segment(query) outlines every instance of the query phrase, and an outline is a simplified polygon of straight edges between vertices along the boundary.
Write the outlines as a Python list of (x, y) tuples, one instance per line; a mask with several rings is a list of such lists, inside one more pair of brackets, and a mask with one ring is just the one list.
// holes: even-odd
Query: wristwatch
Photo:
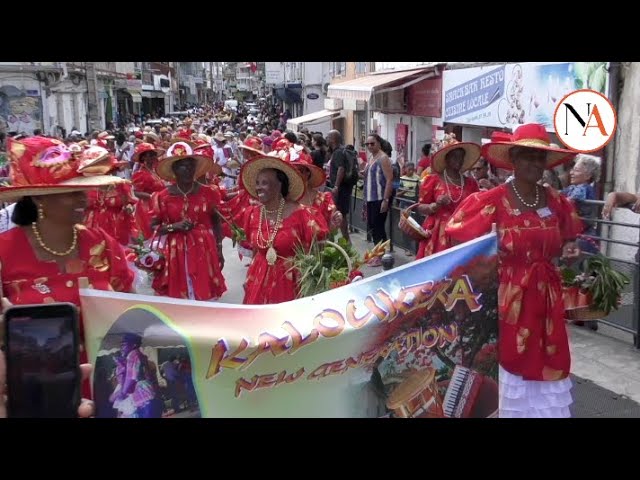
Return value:
[(169, 224), (166, 228), (168, 232), (173, 232), (174, 230), (173, 224)]

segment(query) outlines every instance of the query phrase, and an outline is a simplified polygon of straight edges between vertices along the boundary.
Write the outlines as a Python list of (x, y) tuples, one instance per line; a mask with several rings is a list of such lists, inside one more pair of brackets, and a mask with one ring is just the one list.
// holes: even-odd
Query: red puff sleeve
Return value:
[(125, 206), (129, 204), (135, 205), (138, 201), (137, 197), (134, 196), (132, 186), (130, 183), (121, 183), (117, 185), (122, 195), (126, 198), (123, 202)]
[(132, 183), (135, 190), (143, 192), (150, 192), (152, 189), (149, 181), (149, 177), (142, 171), (138, 171), (132, 175)]
[(128, 264), (123, 246), (101, 229), (94, 229), (104, 238), (106, 246), (105, 252), (109, 260), (109, 268), (110, 277), (109, 282), (114, 291), (123, 292), (131, 292), (132, 286), (134, 279), (134, 273), (130, 269)]
[(439, 181), (439, 175), (428, 175), (425, 180), (421, 183), (419, 193), (419, 202), (423, 204), (430, 204), (436, 202), (435, 195), (435, 189)]
[(318, 209), (323, 217), (328, 226), (330, 224), (332, 216), (336, 209), (336, 206), (333, 199), (333, 195), (329, 192), (319, 192), (319, 201)]
[(163, 191), (151, 193), (150, 206), (150, 216), (153, 218), (157, 218), (161, 220), (163, 216), (162, 213), (164, 202), (162, 201), (165, 195), (166, 189), (162, 190)]
[(310, 207), (302, 206), (299, 215), (299, 223), (296, 234), (303, 246), (307, 248), (310, 246), (313, 240), (323, 240), (329, 235), (329, 229), (325, 220), (321, 213)]
[(497, 203), (500, 197), (500, 188), (482, 192), (475, 193), (464, 199), (448, 222), (446, 228), (446, 233), (453, 240), (460, 242), (466, 242), (491, 232), (492, 224), (496, 222), (496, 217)]
[(201, 186), (202, 193), (206, 200), (207, 206), (208, 208), (213, 209), (220, 210), (222, 202), (222, 197), (219, 190), (208, 186)]
[(252, 244), (252, 234), (253, 230), (257, 230), (259, 220), (260, 210), (261, 206), (249, 206), (241, 211), (234, 219), (237, 225), (241, 227), (245, 233), (247, 240)]

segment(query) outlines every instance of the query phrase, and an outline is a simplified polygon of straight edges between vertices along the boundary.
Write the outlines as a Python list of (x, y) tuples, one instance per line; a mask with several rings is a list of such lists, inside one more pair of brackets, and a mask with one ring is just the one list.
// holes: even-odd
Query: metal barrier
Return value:
[[(599, 320), (600, 322), (633, 335), (635, 347), (640, 349), (640, 281), (638, 257), (636, 254), (636, 261), (632, 261), (607, 255), (605, 247), (612, 244), (622, 245), (640, 249), (640, 238), (634, 242), (619, 240), (611, 238), (612, 227), (620, 227), (630, 229), (640, 230), (640, 223), (634, 224), (601, 219), (601, 208), (605, 202), (598, 200), (575, 200), (578, 205), (592, 206), (593, 215), (581, 217), (583, 221), (597, 224), (597, 235), (582, 235), (586, 237), (601, 243), (600, 250), (610, 261), (613, 268), (628, 275), (631, 280), (622, 295), (622, 306), (604, 319)], [(593, 255), (585, 251), (584, 256)]]
[[(402, 181), (404, 187), (410, 187), (405, 189), (400, 188), (394, 196), (387, 218), (388, 222), (386, 228), (388, 237), (390, 241), (390, 251), (394, 251), (394, 247), (398, 247), (416, 254), (418, 249), (418, 242), (406, 236), (399, 230), (398, 225), (402, 210), (412, 204), (418, 202), (419, 192), (418, 187), (420, 180), (403, 180)], [(366, 204), (363, 197), (363, 183), (359, 181), (353, 191), (349, 218), (349, 226), (351, 231), (358, 231), (367, 234), (367, 239), (369, 239), (366, 220), (363, 219), (363, 210)], [(413, 213), (412, 215), (421, 225), (424, 220), (424, 217)], [(411, 188), (415, 183), (415, 189)]]
[[(576, 201), (580, 205), (592, 205), (593, 215), (582, 217), (583, 221), (597, 225), (597, 235), (582, 235), (601, 244), (600, 251), (608, 258), (614, 268), (628, 275), (631, 281), (622, 294), (622, 305), (618, 310), (611, 313), (607, 318), (598, 320), (602, 323), (633, 335), (635, 348), (640, 349), (640, 264), (636, 255), (636, 261), (632, 261), (609, 256), (603, 246), (610, 244), (622, 245), (635, 248), (640, 250), (640, 238), (634, 242), (611, 238), (611, 227), (630, 228), (640, 231), (640, 223), (634, 224), (601, 219), (601, 208), (605, 202), (597, 200)], [(391, 252), (395, 246), (417, 254), (418, 243), (405, 235), (398, 229), (398, 224), (402, 210), (408, 206), (418, 201), (418, 190), (412, 195), (396, 195), (389, 212), (387, 230), (388, 237), (391, 241)], [(349, 219), (350, 230), (367, 233), (367, 221), (362, 219), (362, 210), (365, 204), (362, 193), (362, 184), (360, 181), (353, 193)], [(412, 212), (413, 217), (420, 223), (424, 222), (424, 217)], [(584, 255), (591, 255), (585, 251)]]

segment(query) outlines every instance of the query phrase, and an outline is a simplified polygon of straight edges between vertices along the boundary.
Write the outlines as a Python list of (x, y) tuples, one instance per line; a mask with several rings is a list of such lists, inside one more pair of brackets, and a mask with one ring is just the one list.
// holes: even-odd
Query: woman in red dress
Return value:
[(571, 402), (570, 353), (565, 321), (560, 274), (551, 261), (560, 256), (577, 257), (580, 252), (574, 240), (584, 227), (570, 201), (555, 190), (538, 184), (545, 170), (573, 159), (576, 152), (550, 147), (548, 135), (543, 125), (527, 124), (514, 131), (512, 142), (492, 142), (482, 147), (483, 156), (499, 168), (514, 169), (514, 180), (490, 190), (472, 195), (462, 203), (449, 222), (446, 231), (453, 241), (464, 242), (490, 232), (493, 224), (497, 226), (499, 245), (499, 317), (500, 417), (568, 417)]
[(470, 195), (480, 189), (474, 178), (466, 177), (462, 174), (474, 165), (480, 157), (481, 147), (474, 143), (455, 143), (442, 148), (433, 155), (431, 168), (433, 173), (426, 178), (420, 187), (420, 204), (416, 208), (417, 212), (427, 216), (422, 226), (431, 234), (428, 239), (420, 241), (416, 258), (419, 259), (447, 249), (449, 244), (445, 231), (447, 222), (461, 202)]
[[(122, 246), (102, 229), (81, 226), (87, 206), (86, 190), (125, 181), (117, 177), (99, 174), (111, 169), (112, 158), (108, 155), (100, 162), (90, 159), (83, 160), (82, 153), (74, 155), (58, 140), (42, 137), (31, 137), (19, 141), (7, 140), (11, 169), (11, 187), (0, 187), (0, 201), (17, 200), (12, 219), (18, 226), (0, 235), (0, 274), (3, 294), (11, 304), (37, 304), (57, 302), (70, 302), (80, 307), (78, 279), (85, 276), (94, 289), (127, 292), (131, 290), (134, 276), (128, 266)], [(84, 342), (84, 330), (81, 316), (79, 330)], [(87, 357), (85, 349), (81, 350), (81, 360), (86, 363)], [(91, 393), (87, 382), (82, 393), (86, 396)]]
[[(196, 182), (203, 187), (212, 190), (215, 197), (219, 199), (217, 211), (219, 215), (219, 220), (221, 220), (221, 226), (220, 239), (228, 238), (232, 238), (233, 234), (229, 221), (230, 216), (228, 204), (225, 200), (227, 195), (226, 190), (220, 186), (219, 181), (218, 170), (215, 168), (208, 173), (196, 179)], [(214, 153), (211, 144), (198, 139), (195, 143), (194, 154), (206, 157), (213, 163), (214, 161)]]
[(224, 263), (221, 244), (220, 223), (216, 212), (222, 200), (213, 190), (199, 184), (195, 179), (204, 176), (211, 168), (220, 168), (207, 157), (194, 153), (192, 144), (182, 141), (174, 142), (168, 149), (166, 157), (160, 160), (156, 171), (162, 179), (176, 182), (153, 196), (153, 226), (159, 225), (159, 235), (167, 235), (163, 249), (166, 265), (163, 273), (154, 277), (153, 287), (157, 294), (171, 297), (198, 300), (216, 300), (227, 290), (222, 271)]
[(286, 139), (279, 139), (274, 145), (275, 149), (268, 155), (272, 156), (276, 156), (291, 163), (300, 174), (305, 181), (305, 192), (299, 201), (303, 205), (311, 207), (316, 210), (317, 213), (322, 216), (331, 230), (339, 228), (342, 222), (342, 214), (337, 209), (331, 192), (323, 192), (317, 189), (324, 186), (326, 182), (326, 174), (323, 169), (314, 165), (312, 157), (300, 146), (295, 146)]
[(140, 200), (137, 205), (136, 212), (136, 217), (138, 225), (145, 239), (149, 239), (153, 234), (151, 227), (150, 204), (151, 194), (164, 190), (165, 186), (165, 182), (156, 174), (155, 169), (159, 156), (163, 154), (164, 150), (156, 147), (149, 143), (142, 143), (136, 146), (132, 161), (139, 162), (140, 168), (132, 175), (132, 182), (134, 190), (134, 195)]
[(265, 156), (251, 160), (242, 168), (242, 181), (249, 194), (260, 201), (260, 205), (249, 207), (244, 214), (243, 228), (253, 249), (253, 260), (248, 270), (243, 304), (272, 304), (295, 300), (298, 291), (297, 280), (298, 272), (292, 269), (291, 262), (297, 245), (308, 249), (314, 239), (322, 240), (329, 232), (324, 219), (311, 208), (297, 203), (305, 189), (304, 182), (299, 173), (287, 163), (278, 158)]
[[(138, 201), (134, 196), (131, 186), (127, 181), (122, 183), (112, 184), (100, 189), (95, 189), (88, 192), (88, 205), (84, 223), (89, 228), (101, 228), (123, 245), (129, 245), (132, 239), (138, 236), (138, 228), (134, 210)], [(93, 145), (84, 151), (83, 155), (88, 156), (92, 159), (92, 163), (101, 162), (110, 155), (106, 149)], [(113, 172), (120, 165), (115, 162), (107, 163)], [(111, 172), (102, 172), (106, 174)]]

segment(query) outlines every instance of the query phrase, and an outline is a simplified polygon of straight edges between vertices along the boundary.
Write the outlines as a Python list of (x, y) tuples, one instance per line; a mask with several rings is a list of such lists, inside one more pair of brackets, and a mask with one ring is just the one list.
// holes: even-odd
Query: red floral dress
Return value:
[(328, 226), (332, 225), (331, 224), (331, 219), (336, 209), (332, 194), (329, 192), (325, 192), (317, 191), (317, 192), (312, 205), (317, 211), (324, 219)]
[(220, 214), (224, 218), (218, 220), (221, 225), (221, 229), (222, 237), (233, 238), (233, 233), (229, 222), (231, 222), (230, 217), (230, 210), (228, 202), (224, 201), (225, 195), (224, 190), (218, 185), (214, 183), (206, 184), (200, 183), (201, 187), (211, 189), (216, 197), (220, 199), (220, 202), (217, 208)]
[(212, 218), (213, 210), (219, 208), (222, 199), (212, 189), (200, 186), (197, 192), (184, 196), (171, 195), (167, 189), (154, 195), (152, 202), (154, 207), (153, 216), (163, 224), (177, 223), (187, 219), (195, 225), (193, 229), (187, 232), (179, 231), (168, 233), (163, 251), (166, 263), (163, 274), (155, 276), (152, 285), (157, 294), (170, 297), (200, 300), (218, 299), (227, 289), (220, 264), (216, 239), (213, 229)]
[(493, 223), (497, 224), (500, 263), (499, 268), (499, 357), (501, 366), (512, 374), (522, 376), (524, 380), (548, 381), (562, 380), (568, 376), (570, 371), (570, 353), (564, 317), (561, 281), (558, 269), (550, 261), (561, 255), (563, 243), (573, 239), (582, 231), (583, 225), (570, 201), (552, 188), (545, 188), (548, 212), (544, 210), (520, 211), (511, 207), (506, 184), (488, 191), (474, 194), (463, 202), (448, 223), (446, 233), (454, 240), (464, 242), (490, 232)]
[[(278, 257), (274, 265), (269, 266), (266, 259), (267, 248), (258, 248), (258, 226), (260, 222), (261, 206), (252, 206), (245, 212), (243, 228), (254, 251), (253, 260), (248, 270), (243, 304), (274, 304), (294, 300), (297, 296), (297, 272), (291, 269), (290, 259), (295, 255), (295, 249), (297, 245), (301, 245), (305, 248), (309, 248), (314, 238), (321, 240), (325, 238), (328, 233), (328, 228), (323, 218), (315, 212), (312, 207), (301, 206), (285, 219), (275, 238), (273, 245)], [(263, 221), (262, 228), (263, 238), (268, 239), (267, 223)]]
[[(243, 229), (244, 221), (244, 217), (248, 209), (253, 205), (260, 205), (259, 201), (252, 198), (250, 194), (245, 190), (241, 188), (238, 192), (238, 194), (230, 200), (226, 202), (227, 210), (229, 216), (228, 219), (233, 223)], [(251, 243), (247, 240), (240, 241), (240, 248), (247, 250), (251, 250), (252, 248)]]
[[(460, 199), (461, 191), (461, 187), (453, 184), (449, 184), (449, 190), (453, 200), (461, 199), (457, 202), (446, 205), (440, 206), (434, 214), (426, 217), (422, 227), (431, 232), (431, 236), (429, 239), (420, 241), (416, 260), (425, 257), (447, 249), (450, 245), (445, 232), (447, 222), (461, 202), (470, 195), (479, 190), (477, 182), (473, 179), (464, 176), (464, 182), (462, 189), (462, 196)], [(422, 204), (430, 204), (436, 202), (439, 197), (448, 194), (447, 189), (447, 185), (440, 174), (428, 175), (420, 187), (420, 198), (419, 202)]]
[[(132, 183), (135, 191), (151, 194), (162, 191), (165, 187), (164, 181), (144, 165), (139, 170), (134, 173), (132, 177)], [(143, 234), (145, 239), (149, 239), (153, 234), (151, 226), (150, 203), (150, 199), (139, 199), (136, 210), (136, 217), (138, 225)]]
[(88, 192), (88, 206), (85, 218), (85, 225), (90, 228), (101, 228), (123, 245), (129, 245), (132, 238), (138, 237), (138, 228), (135, 214), (135, 210), (138, 200), (134, 197), (131, 185), (127, 183), (121, 183), (104, 189), (92, 190)]
[[(57, 262), (39, 260), (31, 246), (23, 228), (14, 228), (0, 235), (0, 272), (3, 293), (12, 304), (17, 305), (62, 302), (69, 302), (81, 307), (77, 281), (81, 277), (87, 277), (91, 287), (98, 290), (129, 292), (135, 276), (128, 266), (123, 248), (116, 240), (100, 229), (90, 229), (82, 225), (78, 225), (78, 257), (67, 262), (65, 272), (61, 272)], [(90, 385), (86, 381), (83, 387), (83, 396), (90, 398)], [(80, 313), (79, 333), (84, 344), (84, 331), (82, 317)], [(80, 359), (83, 363), (88, 361), (86, 352), (83, 348)]]

